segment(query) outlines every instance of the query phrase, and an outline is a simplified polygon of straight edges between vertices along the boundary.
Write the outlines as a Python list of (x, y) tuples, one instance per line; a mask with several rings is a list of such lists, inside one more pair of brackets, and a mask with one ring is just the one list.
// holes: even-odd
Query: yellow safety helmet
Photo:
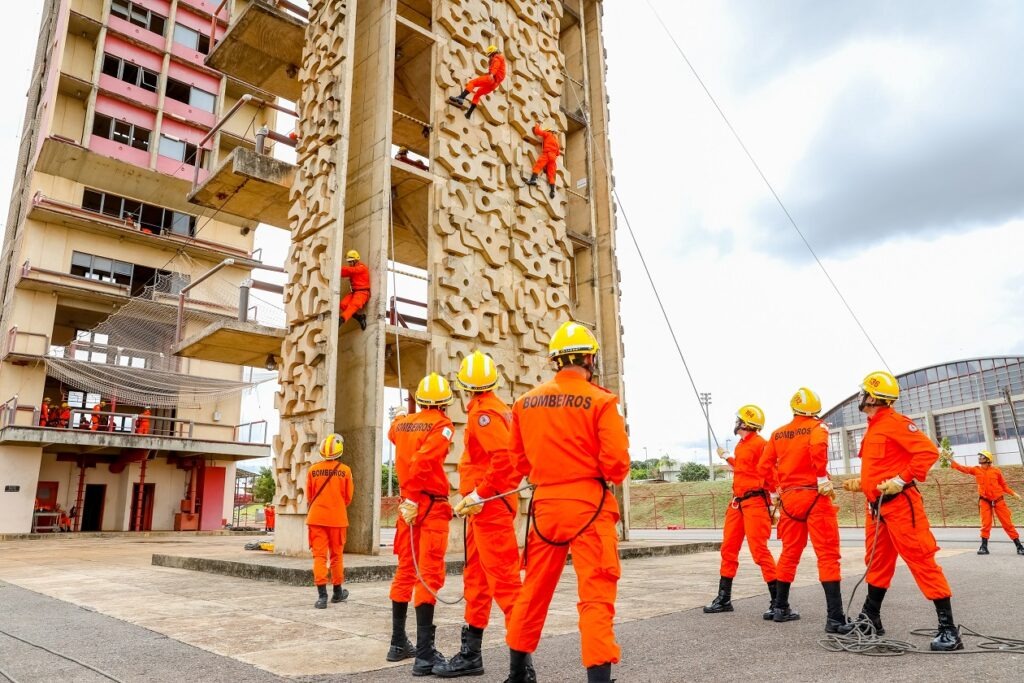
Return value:
[(989, 464), (994, 463), (994, 457), (991, 451), (983, 450), (978, 452), (979, 459), (979, 463), (982, 463), (982, 458), (986, 459)]
[(458, 385), (462, 388), (469, 391), (480, 392), (490, 391), (497, 386), (499, 378), (496, 364), (490, 355), (477, 350), (463, 358), (457, 376)]
[(758, 406), (752, 404), (748, 404), (741, 407), (736, 414), (737, 422), (736, 429), (743, 427), (757, 431), (763, 428), (766, 421), (764, 411)]
[(868, 395), (876, 399), (892, 402), (896, 401), (899, 397), (900, 390), (898, 382), (892, 374), (886, 371), (876, 371), (867, 375), (860, 386), (861, 390)]
[(495, 53), (499, 51), (497, 46), (493, 45), (489, 45), (485, 50), (485, 54), (490, 55)]
[(790, 406), (794, 414), (804, 416), (816, 416), (821, 412), (822, 406), (820, 398), (815, 392), (805, 387), (801, 387), (793, 396), (790, 402)]
[(596, 338), (587, 327), (580, 323), (570, 320), (563, 323), (554, 334), (549, 342), (549, 359), (554, 360), (561, 365), (559, 359), (566, 358), (571, 362), (576, 355), (594, 355), (599, 351), (600, 347)]
[(319, 451), (321, 456), (325, 459), (330, 460), (336, 459), (343, 454), (344, 446), (344, 440), (342, 436), (336, 433), (332, 433), (325, 438), (321, 443)]
[(415, 393), (415, 400), (417, 404), (424, 406), (443, 406), (451, 404), (453, 400), (453, 396), (451, 388), (448, 381), (443, 377), (435, 373), (430, 373), (421, 380)]
[(346, 260), (353, 261), (357, 261), (360, 259), (360, 255), (358, 251), (354, 250), (349, 250), (346, 255)]

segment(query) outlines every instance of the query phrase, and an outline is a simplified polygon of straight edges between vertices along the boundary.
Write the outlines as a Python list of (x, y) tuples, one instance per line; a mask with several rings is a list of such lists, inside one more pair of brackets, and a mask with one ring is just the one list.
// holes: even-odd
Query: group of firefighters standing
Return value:
[[(911, 419), (895, 411), (892, 406), (899, 397), (899, 383), (888, 371), (869, 373), (860, 387), (859, 408), (869, 420), (860, 448), (861, 476), (843, 481), (843, 490), (863, 493), (866, 499), (865, 531), (867, 596), (857, 620), (850, 620), (844, 613), (841, 587), (840, 540), (835, 488), (827, 470), (828, 427), (818, 416), (822, 408), (820, 398), (811, 389), (801, 388), (791, 397), (792, 421), (771, 433), (767, 441), (759, 435), (765, 424), (764, 411), (752, 404), (739, 409), (734, 431), (740, 438), (732, 456), (719, 449), (719, 453), (733, 469), (733, 498), (725, 520), (718, 596), (702, 611), (706, 613), (732, 612), (731, 590), (744, 537), (767, 585), (771, 601), (763, 618), (778, 623), (801, 618), (789, 603), (790, 588), (809, 537), (813, 546), (826, 603), (826, 634), (848, 634), (855, 630), (884, 635), (879, 611), (894, 574), (897, 557), (903, 558), (923, 595), (934, 603), (938, 620), (937, 634), (929, 646), (936, 652), (964, 649), (952, 612), (950, 586), (935, 559), (938, 548), (917, 486), (940, 457), (936, 446)], [(1006, 484), (989, 451), (981, 451), (977, 469), (952, 463), (956, 470), (977, 476), (983, 524), (981, 554), (986, 554), (993, 509), (1020, 553), (1024, 552), (1002, 496), (1006, 493), (1018, 497)], [(783, 546), (777, 562), (767, 546), (776, 512), (778, 516), (777, 534)]]
[[(39, 413), (38, 426), (43, 427), (66, 429), (71, 428), (94, 431), (105, 431), (112, 430), (114, 425), (107, 410), (108, 403), (102, 399), (93, 406), (90, 414), (80, 413), (78, 425), (72, 424), (72, 409), (67, 401), (63, 401), (59, 406), (53, 403), (51, 397), (44, 397)], [(137, 434), (145, 435), (150, 433), (152, 412), (149, 407), (145, 406), (135, 419), (133, 432)]]
[[(498, 397), (499, 371), (492, 357), (477, 350), (462, 360), (455, 384), (468, 395), (464, 448), (458, 468), (461, 499), (453, 508), (449, 501), (449, 480), (444, 467), (456, 430), (446, 411), (454, 398), (451, 384), (439, 374), (431, 373), (421, 380), (414, 395), (419, 411), (395, 416), (387, 435), (395, 445), (396, 469), (402, 497), (393, 548), (399, 562), (391, 585), (392, 635), (387, 661), (411, 659), (414, 676), (460, 677), (484, 673), (481, 645), (493, 602), (503, 611), (510, 656), (509, 683), (537, 681), (530, 655), (538, 646), (549, 605), (571, 550), (578, 584), (582, 657), (589, 681), (611, 681), (611, 665), (619, 661), (620, 651), (613, 632), (614, 607), (620, 570), (617, 543), (618, 504), (608, 485), (622, 483), (629, 471), (628, 439), (618, 397), (593, 383), (599, 343), (586, 326), (567, 320), (551, 338), (548, 354), (557, 371), (553, 378), (521, 396), (511, 408)], [(307, 478), (309, 540), (313, 553), (318, 609), (327, 607), (327, 578), (334, 584), (333, 602), (344, 601), (341, 558), (348, 521), (343, 511), (352, 498), (352, 472), (336, 459), (343, 453), (343, 438), (332, 433), (319, 448), (324, 461), (312, 467)], [(448, 660), (435, 647), (434, 608), (446, 575), (445, 556), (452, 515), (466, 518), (465, 608), (460, 651)], [(533, 488), (525, 549), (520, 555), (515, 532), (522, 478)], [(406, 624), (410, 601), (416, 617), (415, 643), (408, 638)]]

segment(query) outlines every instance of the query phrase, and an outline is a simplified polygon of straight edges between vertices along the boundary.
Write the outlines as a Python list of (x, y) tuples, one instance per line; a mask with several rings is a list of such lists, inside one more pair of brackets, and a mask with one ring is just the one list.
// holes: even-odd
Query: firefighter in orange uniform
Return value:
[(704, 613), (732, 612), (731, 593), (732, 582), (737, 572), (739, 551), (745, 537), (753, 560), (758, 564), (771, 596), (769, 610), (763, 614), (764, 619), (773, 619), (776, 590), (776, 563), (767, 546), (772, 527), (772, 514), (769, 495), (776, 489), (774, 481), (766, 481), (757, 471), (766, 443), (759, 433), (765, 423), (765, 414), (757, 405), (745, 405), (738, 410), (734, 434), (740, 437), (733, 456), (728, 458), (724, 449), (719, 448), (718, 453), (733, 469), (733, 498), (724, 522), (719, 592), (711, 604), (703, 608)]
[(136, 433), (142, 435), (149, 435), (151, 426), (150, 419), (152, 414), (150, 409), (147, 405), (139, 416), (137, 424)]
[(510, 617), (506, 640), (510, 650), (510, 683), (536, 680), (529, 657), (537, 647), (551, 599), (563, 570), (567, 554), (571, 549), (579, 596), (578, 607), (583, 662), (590, 682), (610, 681), (611, 665), (619, 661), (621, 652), (613, 631), (617, 584), (620, 574), (616, 527), (619, 516), (618, 505), (606, 482), (621, 483), (629, 473), (628, 438), (616, 395), (591, 383), (596, 369), (597, 340), (585, 326), (569, 320), (561, 325), (549, 341), (549, 357), (558, 369), (554, 378), (520, 397), (514, 405), (509, 446), (514, 467), (536, 486), (531, 506), (532, 522), (525, 552), (525, 580)]
[(106, 430), (109, 423), (109, 416), (99, 414), (105, 411), (107, 407), (106, 401), (102, 400), (92, 408), (92, 412), (90, 429), (93, 431)]
[(360, 261), (360, 254), (354, 250), (349, 250), (346, 255), (346, 265), (341, 268), (341, 277), (349, 278), (351, 291), (341, 299), (339, 325), (343, 324), (354, 316), (362, 330), (366, 330), (366, 315), (358, 312), (366, 305), (370, 297), (370, 275), (368, 267)]
[(508, 442), (511, 413), (509, 408), (494, 392), (499, 380), (497, 368), (491, 356), (475, 350), (462, 360), (457, 379), (459, 387), (471, 395), (467, 408), (467, 420), (464, 435), (464, 450), (459, 467), (461, 501), (455, 506), (455, 515), (468, 517), (466, 541), (466, 559), (463, 577), (466, 602), (461, 650), (446, 665), (434, 668), (434, 675), (444, 678), (484, 674), (481, 647), (483, 632), (487, 625), (493, 599), (505, 615), (506, 626), (521, 585), (519, 570), (520, 559), (514, 525), (517, 508), (517, 495), (481, 503), (483, 499), (517, 488), (523, 477), (513, 469), (508, 451)]
[(48, 397), (44, 397), (40, 410), (38, 426), (43, 427), (47, 427), (48, 425), (51, 406), (51, 399)]
[(327, 606), (328, 565), (333, 591), (331, 602), (339, 603), (348, 598), (348, 591), (342, 587), (343, 579), (343, 551), (346, 540), (348, 524), (347, 508), (353, 497), (354, 485), (351, 469), (339, 460), (344, 451), (344, 441), (341, 435), (331, 434), (322, 441), (320, 448), (320, 454), (324, 461), (313, 465), (308, 472), (306, 482), (306, 494), (309, 500), (306, 523), (308, 527), (309, 543), (312, 551), (314, 580), (319, 596), (313, 607), (324, 610)]
[(537, 185), (537, 177), (542, 170), (546, 172), (547, 179), (549, 186), (549, 196), (553, 199), (555, 195), (557, 160), (561, 153), (561, 147), (557, 137), (552, 128), (542, 128), (536, 124), (533, 129), (533, 133), (539, 137), (542, 147), (542, 151), (532, 169), (531, 177), (525, 183), (531, 186)]
[[(395, 426), (396, 469), (403, 500), (399, 507), (400, 517), (396, 524), (394, 551), (398, 558), (398, 565), (391, 585), (392, 615), (392, 638), (387, 661), (397, 661), (415, 655), (412, 673), (417, 676), (431, 675), (434, 667), (446, 664), (444, 656), (435, 649), (434, 596), (443, 586), (446, 572), (445, 560), (452, 509), (448, 500), (450, 485), (444, 469), (444, 463), (454, 437), (454, 427), (445, 410), (454, 398), (449, 383), (435, 372), (421, 379), (415, 394), (415, 401), (423, 409), (405, 418)], [(412, 649), (404, 630), (409, 600), (414, 602), (417, 626), (416, 647)], [(417, 576), (412, 557), (415, 550), (421, 581)]]
[(827, 471), (828, 426), (817, 417), (822, 408), (819, 396), (808, 388), (801, 388), (792, 396), (790, 404), (794, 417), (790, 423), (774, 431), (769, 439), (759, 469), (762, 476), (769, 478), (773, 469), (779, 485), (779, 509), (778, 536), (783, 545), (777, 565), (777, 585), (773, 621), (784, 622), (799, 619), (800, 615), (790, 607), (788, 594), (809, 535), (817, 557), (818, 577), (825, 593), (827, 612), (825, 632), (838, 633), (847, 624), (842, 605), (840, 559), (840, 541), (837, 510), (833, 504), (835, 492)]
[(71, 424), (71, 410), (68, 402), (62, 402), (59, 417), (58, 427), (63, 428), (72, 428), (75, 426)]
[(935, 604), (938, 621), (937, 635), (930, 643), (932, 651), (950, 651), (963, 649), (963, 644), (953, 618), (951, 606), (951, 589), (935, 558), (938, 546), (932, 533), (917, 482), (924, 481), (928, 471), (938, 459), (939, 453), (936, 446), (911, 419), (895, 411), (891, 406), (899, 397), (899, 384), (893, 375), (883, 370), (868, 374), (861, 386), (859, 409), (867, 415), (868, 423), (860, 448), (861, 477), (843, 481), (843, 489), (850, 491), (863, 491), (867, 499), (865, 532), (868, 593), (860, 617), (845, 630), (864, 629), (869, 619), (877, 634), (885, 633), (880, 618), (880, 607), (894, 575), (897, 556), (903, 559), (923, 594)]
[(978, 467), (969, 467), (963, 466), (954, 461), (949, 462), (954, 470), (976, 477), (978, 490), (981, 521), (981, 545), (977, 554), (982, 555), (989, 555), (988, 543), (993, 523), (994, 512), (1005, 532), (1014, 543), (1019, 555), (1024, 555), (1024, 547), (1020, 540), (1020, 536), (1013, 524), (1011, 512), (1004, 500), (1004, 493), (1020, 500), (1021, 496), (1011, 489), (1006, 482), (1000, 469), (993, 465), (994, 457), (990, 451), (979, 451), (978, 456)]
[(491, 45), (486, 48), (485, 53), (488, 57), (488, 73), (472, 79), (458, 96), (449, 97), (449, 103), (459, 106), (464, 106), (466, 97), (472, 92), (473, 96), (471, 103), (465, 114), (466, 120), (470, 119), (481, 98), (497, 89), (506, 76), (506, 59), (496, 46)]

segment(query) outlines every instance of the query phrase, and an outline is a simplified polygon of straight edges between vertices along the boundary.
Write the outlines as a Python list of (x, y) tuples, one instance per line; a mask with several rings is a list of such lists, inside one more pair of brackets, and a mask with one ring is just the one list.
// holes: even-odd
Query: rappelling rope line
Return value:
[[(658, 289), (632, 227), (623, 203), (613, 182), (611, 186), (613, 196), (622, 216), (656, 300), (696, 398), (701, 406), (701, 411), (705, 419), (706, 424), (714, 440), (716, 447), (720, 447), (718, 439), (709, 417), (709, 407), (704, 405), (700, 398), (700, 393), (664, 305)], [(592, 148), (600, 158), (602, 164), (608, 169), (608, 165), (600, 148), (595, 142), (588, 114), (582, 100), (573, 88), (577, 101), (581, 102), (580, 113), (584, 120), (586, 130)]]
[[(123, 683), (123, 681), (104, 671), (72, 657), (63, 654), (42, 645), (27, 640), (0, 629), (1, 633), (13, 639), (35, 648), (42, 650), (62, 659), (79, 665), (107, 679), (116, 683)], [(0, 672), (4, 677), (13, 682), (16, 680), (5, 672), (1, 671)]]
[(648, 6), (695, 78), (715, 108), (744, 153), (793, 227), (843, 304), (887, 370), (891, 369), (877, 346), (820, 259), (789, 211), (734, 127), (661, 17), (650, 0), (646, 0)]

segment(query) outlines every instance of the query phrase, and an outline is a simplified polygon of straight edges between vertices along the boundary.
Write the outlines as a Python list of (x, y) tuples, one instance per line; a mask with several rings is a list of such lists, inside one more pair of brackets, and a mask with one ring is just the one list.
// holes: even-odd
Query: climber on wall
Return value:
[(471, 93), (473, 94), (472, 101), (465, 114), (466, 119), (470, 119), (481, 98), (497, 89), (506, 76), (506, 59), (496, 46), (491, 45), (486, 48), (485, 53), (488, 57), (488, 72), (469, 81), (460, 95), (448, 99), (449, 103), (462, 107), (465, 103), (465, 99)]
[(354, 250), (349, 250), (346, 255), (346, 265), (341, 268), (341, 277), (350, 279), (351, 291), (342, 298), (340, 304), (339, 326), (346, 322), (354, 316), (362, 330), (366, 330), (366, 315), (359, 312), (366, 304), (370, 297), (370, 275), (368, 267), (360, 261), (360, 254)]
[(554, 200), (557, 166), (557, 160), (561, 153), (561, 147), (557, 137), (552, 128), (535, 125), (532, 132), (539, 137), (542, 151), (532, 169), (532, 174), (525, 184), (533, 186), (537, 185), (538, 175), (543, 169), (546, 173), (549, 186), (549, 196)]

